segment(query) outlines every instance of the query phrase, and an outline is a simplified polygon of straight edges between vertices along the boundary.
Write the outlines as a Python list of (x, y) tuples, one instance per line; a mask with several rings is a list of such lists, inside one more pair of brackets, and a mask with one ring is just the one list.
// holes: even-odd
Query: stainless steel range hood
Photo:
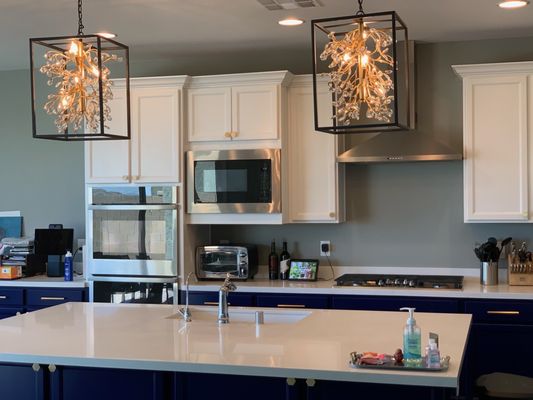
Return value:
[(352, 135), (351, 140), (352, 148), (337, 157), (337, 162), (342, 163), (373, 163), (396, 162), (431, 161), (462, 160), (462, 154), (457, 151), (427, 135), (419, 133), (406, 131), (407, 132), (392, 132)]

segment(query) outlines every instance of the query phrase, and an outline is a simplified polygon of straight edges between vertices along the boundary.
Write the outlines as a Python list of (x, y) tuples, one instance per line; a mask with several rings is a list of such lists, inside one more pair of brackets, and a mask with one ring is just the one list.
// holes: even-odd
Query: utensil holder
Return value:
[(481, 262), (480, 277), (480, 281), (481, 285), (487, 286), (492, 285), (498, 285), (498, 262), (494, 261), (490, 261), (488, 262)]

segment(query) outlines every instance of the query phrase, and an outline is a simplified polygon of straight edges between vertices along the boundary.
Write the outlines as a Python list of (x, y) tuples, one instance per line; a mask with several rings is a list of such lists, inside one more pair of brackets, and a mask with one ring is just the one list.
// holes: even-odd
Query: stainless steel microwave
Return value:
[(281, 182), (280, 149), (256, 149), (254, 150), (224, 150), (202, 151), (188, 151), (187, 156), (187, 212), (194, 213), (281, 213)]

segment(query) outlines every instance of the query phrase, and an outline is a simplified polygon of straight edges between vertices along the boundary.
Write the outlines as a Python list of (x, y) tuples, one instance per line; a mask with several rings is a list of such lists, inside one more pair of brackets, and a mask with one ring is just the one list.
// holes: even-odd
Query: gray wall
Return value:
[(35, 228), (45, 228), (51, 223), (62, 223), (65, 227), (74, 228), (76, 237), (84, 237), (84, 194), (83, 145), (79, 143), (65, 143), (31, 138), (31, 108), (29, 71), (11, 71), (0, 73), (0, 170), (1, 180), (0, 211), (20, 210), (22, 214), (25, 234), (32, 236)]
[[(270, 239), (288, 240), (290, 249), (295, 255), (313, 257), (317, 255), (319, 240), (331, 240), (333, 244), (332, 260), (336, 265), (475, 266), (472, 245), (492, 235), (500, 238), (508, 235), (533, 243), (533, 226), (514, 224), (463, 224), (462, 219), (462, 162), (397, 164), (365, 166), (347, 166), (347, 199), (348, 222), (340, 225), (236, 226), (212, 226), (212, 240), (227, 239), (261, 244), (261, 257), (265, 259)], [(83, 168), (83, 145), (79, 143), (65, 143), (31, 139), (30, 90), (27, 71), (0, 72), (0, 169), (4, 181), (0, 205), (0, 210), (21, 210), (24, 216), (26, 233), (31, 235), (35, 227), (45, 227), (50, 223), (61, 223), (76, 230), (76, 237), (84, 237)], [(461, 82), (450, 69), (451, 64), (533, 60), (533, 38), (433, 44), (418, 44), (417, 49), (417, 71), (418, 129), (460, 149), (462, 145)], [(132, 75), (139, 76), (178, 74), (194, 75), (288, 69), (295, 73), (309, 73), (309, 49), (264, 51), (255, 53), (214, 54), (190, 56), (184, 55), (178, 59), (138, 60), (132, 48)]]

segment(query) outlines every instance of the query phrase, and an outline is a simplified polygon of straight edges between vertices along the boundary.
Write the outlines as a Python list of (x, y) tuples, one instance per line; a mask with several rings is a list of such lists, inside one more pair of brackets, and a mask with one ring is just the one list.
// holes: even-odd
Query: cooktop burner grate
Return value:
[(464, 277), (460, 276), (428, 275), (410, 275), (388, 274), (345, 274), (335, 279), (337, 286), (372, 287), (407, 288), (423, 288), (446, 289), (462, 289)]

